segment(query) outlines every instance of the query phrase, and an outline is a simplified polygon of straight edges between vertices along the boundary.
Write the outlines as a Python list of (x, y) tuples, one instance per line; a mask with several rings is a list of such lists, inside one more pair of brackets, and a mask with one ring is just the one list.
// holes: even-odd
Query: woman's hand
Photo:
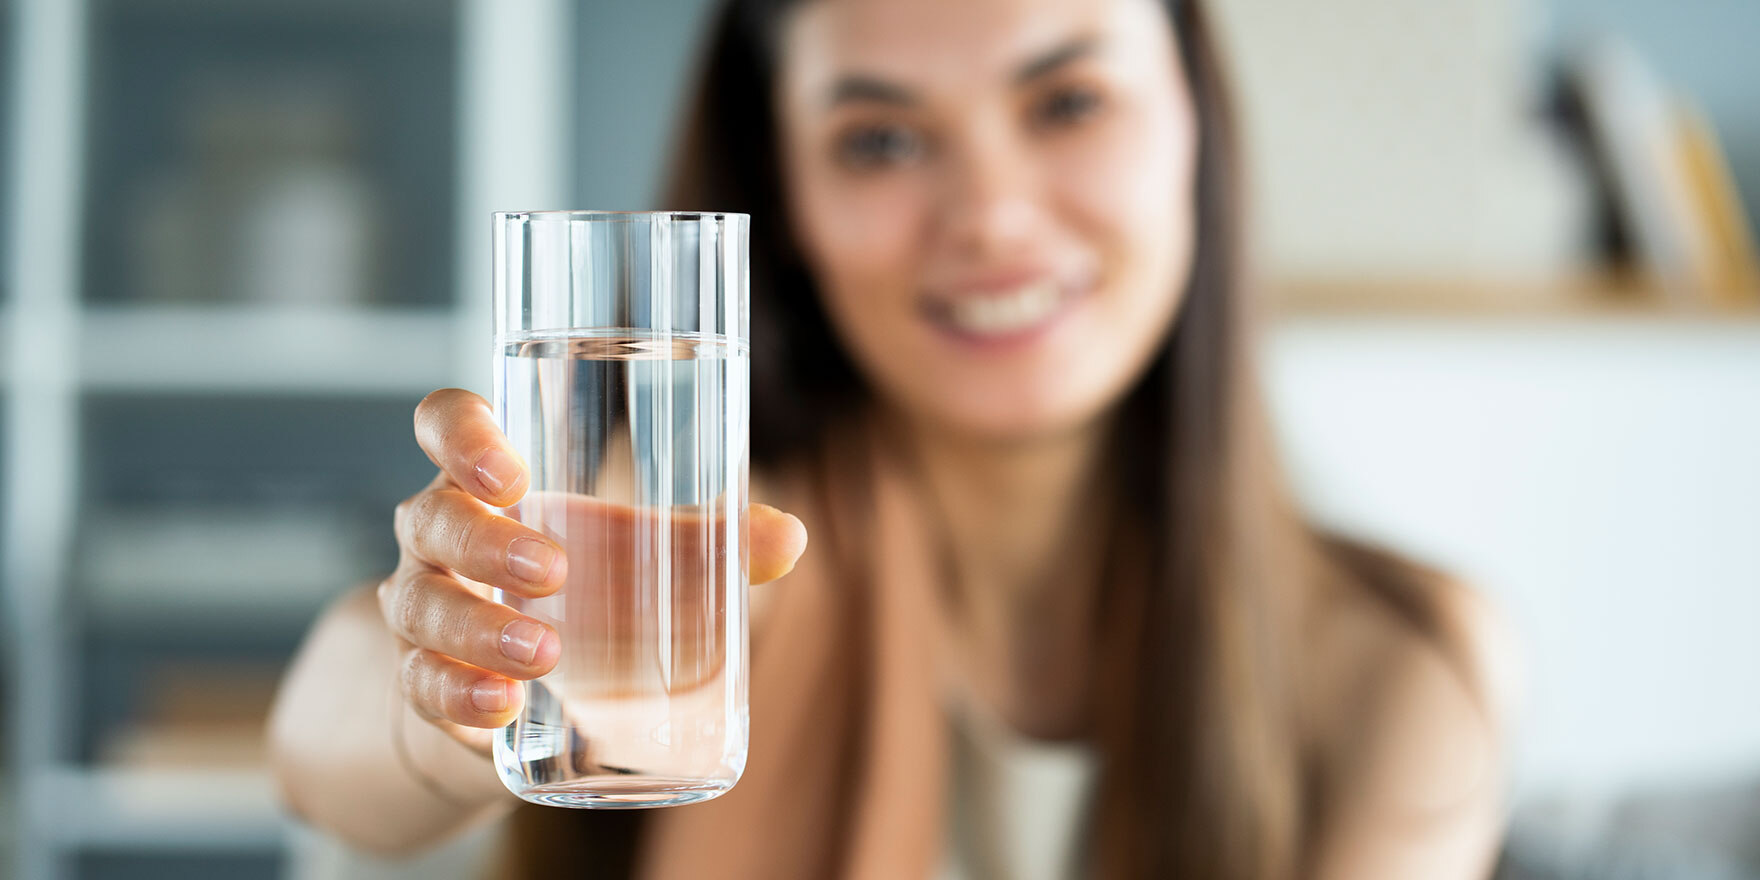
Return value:
[[(414, 413), (418, 443), (441, 470), (431, 484), (397, 506), (394, 524), (401, 555), (396, 571), (378, 586), (378, 601), (387, 626), (403, 643), (400, 683), (413, 709), (461, 742), (487, 752), (490, 730), (505, 725), (519, 711), (523, 690), (514, 682), (539, 677), (555, 666), (561, 650), (558, 634), (549, 626), (490, 599), (490, 587), (530, 599), (550, 595), (565, 582), (568, 560), (556, 542), (490, 508), (512, 506), (527, 493), (529, 474), (495, 423), (491, 408), (480, 396), (459, 389), (444, 389), (428, 395)], [(786, 574), (804, 549), (807, 535), (799, 519), (765, 505), (750, 505), (750, 582), (759, 584)]]

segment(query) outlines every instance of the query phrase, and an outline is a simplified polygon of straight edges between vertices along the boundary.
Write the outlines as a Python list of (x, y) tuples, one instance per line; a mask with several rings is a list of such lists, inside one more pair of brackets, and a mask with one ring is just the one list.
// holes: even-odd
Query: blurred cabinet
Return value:
[(188, 0), (91, 0), (84, 236), (87, 257), (84, 298), (89, 304), (207, 302), (349, 306), (372, 304), (444, 306), (450, 301), (450, 261), (456, 155), (457, 9), (448, 2), (192, 2)]
[(561, 132), (571, 130), (564, 0), (9, 0), (6, 36), (7, 273), (0, 305), (4, 509), (0, 509), (8, 642), (10, 812), (20, 820), (10, 875), (29, 880), (87, 877), (274, 877), (282, 870), (289, 828), (264, 769), (260, 728), (278, 675), (311, 619), (333, 596), (383, 575), (395, 560), (388, 511), (433, 474), (410, 434), (410, 413), (426, 391), (451, 384), (486, 390), (488, 211), (558, 206), (569, 193)]

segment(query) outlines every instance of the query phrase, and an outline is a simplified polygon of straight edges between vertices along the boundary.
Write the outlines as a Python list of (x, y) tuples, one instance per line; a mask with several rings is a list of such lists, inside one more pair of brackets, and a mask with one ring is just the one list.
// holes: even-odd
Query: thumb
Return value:
[(767, 505), (752, 503), (748, 511), (750, 548), (749, 571), (750, 584), (760, 584), (779, 578), (790, 572), (806, 548), (808, 535), (804, 524), (796, 517)]

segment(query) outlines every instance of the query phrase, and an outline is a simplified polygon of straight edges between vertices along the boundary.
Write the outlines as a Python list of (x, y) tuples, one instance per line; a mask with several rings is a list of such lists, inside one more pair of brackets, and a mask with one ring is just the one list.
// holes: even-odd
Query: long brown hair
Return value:
[[(1313, 816), (1313, 791), (1299, 743), (1291, 659), (1280, 653), (1294, 641), (1299, 591), (1327, 572), (1341, 573), (1388, 600), (1401, 615), (1426, 633), (1441, 633), (1437, 614), (1419, 586), (1424, 574), (1386, 555), (1315, 534), (1294, 514), (1277, 471), (1252, 368), (1250, 302), (1240, 276), (1240, 225), (1234, 135), (1209, 24), (1196, 1), (1165, 0), (1198, 121), (1194, 259), (1176, 322), (1151, 366), (1119, 406), (1114, 478), (1130, 522), (1151, 524), (1116, 547), (1114, 557), (1141, 559), (1135, 570), (1108, 578), (1100, 623), (1106, 633), (1097, 741), (1104, 762), (1090, 819), (1088, 862), (1098, 876), (1128, 878), (1190, 877), (1211, 880), (1278, 880), (1298, 875)], [(712, 24), (665, 198), (667, 208), (741, 211), (751, 214), (752, 463), (778, 469), (817, 457), (839, 428), (871, 402), (872, 391), (836, 340), (791, 232), (773, 102), (778, 23), (796, 0), (727, 0)], [(600, 840), (624, 839), (631, 829), (600, 827)]]

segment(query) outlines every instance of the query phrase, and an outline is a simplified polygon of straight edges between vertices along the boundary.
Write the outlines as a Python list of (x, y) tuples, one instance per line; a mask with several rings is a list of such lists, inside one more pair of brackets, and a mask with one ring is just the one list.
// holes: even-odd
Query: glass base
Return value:
[(590, 809), (635, 809), (676, 806), (707, 801), (727, 792), (732, 786), (727, 782), (649, 777), (637, 779), (622, 777), (599, 777), (533, 786), (515, 793), (524, 800), (540, 805)]

